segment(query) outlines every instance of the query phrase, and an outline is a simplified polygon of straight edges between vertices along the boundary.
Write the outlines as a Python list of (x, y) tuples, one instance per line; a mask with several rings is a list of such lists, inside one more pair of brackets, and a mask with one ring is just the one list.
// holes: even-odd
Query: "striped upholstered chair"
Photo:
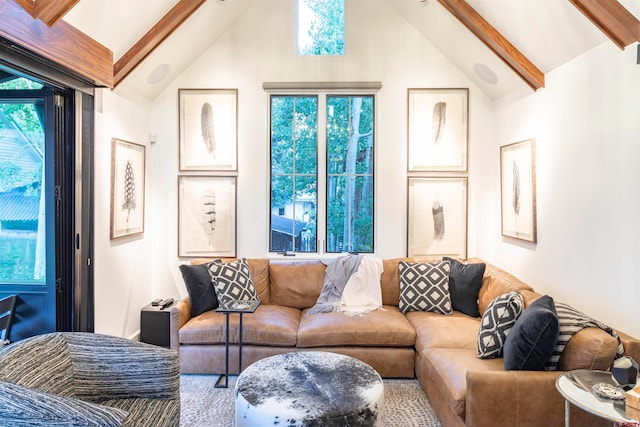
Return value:
[(175, 351), (108, 335), (85, 333), (51, 333), (22, 340), (0, 349), (0, 425), (5, 426), (120, 426), (137, 427), (180, 426), (179, 369), (178, 357)]

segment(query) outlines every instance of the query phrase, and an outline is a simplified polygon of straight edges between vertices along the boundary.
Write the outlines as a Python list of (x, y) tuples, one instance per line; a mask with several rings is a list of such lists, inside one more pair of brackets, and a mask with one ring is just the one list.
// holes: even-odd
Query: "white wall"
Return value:
[[(237, 252), (240, 257), (268, 257), (268, 99), (262, 88), (263, 81), (382, 81), (378, 102), (376, 153), (376, 254), (386, 259), (406, 255), (406, 90), (410, 87), (470, 87), (469, 206), (469, 256), (479, 256), (529, 282), (536, 290), (568, 303), (621, 330), (640, 337), (640, 285), (637, 213), (640, 209), (638, 161), (639, 157), (640, 66), (635, 64), (635, 48), (622, 52), (608, 42), (546, 75), (546, 87), (534, 93), (503, 100), (494, 105), (447, 60), (384, 2), (348, 1), (346, 41), (347, 53), (342, 57), (298, 57), (294, 49), (295, 9), (293, 0), (260, 1), (151, 104), (105, 90), (96, 117), (96, 221), (95, 231), (96, 331), (132, 337), (139, 328), (139, 309), (154, 297), (184, 297), (186, 293), (177, 265), (190, 260), (177, 258), (178, 88), (237, 88), (239, 92), (239, 147)], [(534, 137), (537, 143), (538, 244), (528, 244), (500, 236), (499, 146)], [(147, 145), (147, 186), (145, 232), (142, 237), (109, 241), (110, 143), (112, 136)], [(157, 144), (148, 144), (150, 132), (156, 135)]]
[[(485, 142), (482, 158), (483, 166), (476, 177), (483, 194), (478, 201), (477, 255), (509, 271), (529, 283), (537, 290), (584, 311), (614, 327), (640, 337), (640, 292), (639, 255), (640, 169), (637, 164), (640, 157), (640, 119), (640, 66), (636, 64), (636, 49), (631, 46), (624, 52), (607, 42), (546, 75), (546, 88), (518, 100), (500, 102), (496, 107), (495, 140)], [(537, 144), (537, 194), (538, 244), (527, 244), (500, 236), (499, 146), (534, 137)]]
[[(148, 102), (136, 100), (108, 90), (99, 90), (96, 96), (95, 135), (95, 252), (94, 256), (95, 292), (95, 331), (118, 336), (133, 337), (139, 329), (140, 309), (156, 295), (151, 277), (151, 272), (153, 265), (151, 255), (151, 236), (148, 225), (153, 214), (147, 207), (145, 211), (145, 234), (110, 240), (111, 141), (114, 137), (147, 146), (146, 151), (147, 160), (146, 175), (148, 188), (150, 172), (153, 167), (153, 152), (149, 149), (150, 107)], [(147, 204), (153, 197), (147, 193), (146, 198)]]
[[(406, 256), (406, 131), (407, 87), (470, 87), (470, 157), (480, 152), (482, 141), (492, 140), (493, 117), (490, 102), (469, 80), (386, 3), (361, 0), (347, 2), (346, 14), (346, 55), (336, 57), (300, 57), (295, 52), (295, 2), (291, 0), (260, 2), (246, 14), (153, 102), (151, 116), (153, 132), (159, 141), (151, 147), (153, 163), (150, 179), (150, 204), (153, 213), (147, 233), (152, 240), (152, 280), (162, 296), (184, 297), (186, 293), (177, 265), (188, 260), (177, 257), (178, 93), (178, 88), (237, 88), (239, 92), (237, 255), (244, 257), (268, 257), (269, 213), (268, 188), (268, 98), (261, 85), (266, 81), (382, 81), (378, 97), (376, 152), (376, 254), (384, 258)], [(470, 218), (475, 210), (476, 191), (472, 180), (470, 184)], [(469, 171), (473, 174), (482, 164), (471, 159)], [(475, 238), (470, 237), (469, 253), (473, 255)]]

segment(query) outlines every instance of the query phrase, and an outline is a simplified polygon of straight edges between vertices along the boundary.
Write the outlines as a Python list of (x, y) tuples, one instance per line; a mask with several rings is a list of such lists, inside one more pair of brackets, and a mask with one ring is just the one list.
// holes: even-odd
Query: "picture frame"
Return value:
[(447, 256), (467, 259), (467, 195), (468, 181), (467, 177), (408, 177), (408, 184), (407, 210), (408, 218), (407, 256)]
[(502, 236), (518, 239), (537, 244), (536, 193), (536, 180), (535, 139), (528, 139), (523, 141), (505, 145), (500, 147), (501, 187), (501, 232)]
[(237, 114), (238, 108), (237, 97), (238, 93), (237, 89), (179, 89), (179, 168), (180, 172), (199, 171), (237, 171)]
[(408, 141), (407, 160), (408, 172), (467, 172), (469, 95), (469, 88), (409, 88), (407, 96), (407, 137)]
[(111, 157), (111, 187), (110, 210), (110, 240), (144, 233), (145, 188), (145, 178), (146, 146), (116, 138), (112, 138)]
[(178, 176), (178, 257), (236, 257), (236, 176), (186, 176)]

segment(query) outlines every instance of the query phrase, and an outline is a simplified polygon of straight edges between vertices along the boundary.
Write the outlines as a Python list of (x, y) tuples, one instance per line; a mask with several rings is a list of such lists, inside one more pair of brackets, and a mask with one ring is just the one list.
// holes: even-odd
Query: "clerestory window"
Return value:
[(272, 94), (270, 98), (271, 142), (270, 147), (271, 171), (270, 252), (293, 252), (330, 253), (351, 252), (372, 253), (374, 249), (374, 161), (375, 97), (371, 94), (339, 94), (320, 92), (311, 94)]
[(344, 0), (298, 0), (298, 53), (302, 55), (344, 55)]

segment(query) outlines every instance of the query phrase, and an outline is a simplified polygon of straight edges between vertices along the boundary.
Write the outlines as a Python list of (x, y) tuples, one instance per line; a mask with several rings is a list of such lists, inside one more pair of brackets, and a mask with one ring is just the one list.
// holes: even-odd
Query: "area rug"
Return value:
[[(214, 385), (218, 375), (181, 375), (180, 379), (181, 395), (181, 427), (234, 427), (234, 403), (233, 390), (237, 376), (229, 376), (229, 389), (216, 389)], [(442, 427), (419, 384), (416, 380), (384, 379), (384, 399), (383, 422), (385, 426), (422, 427)]]

